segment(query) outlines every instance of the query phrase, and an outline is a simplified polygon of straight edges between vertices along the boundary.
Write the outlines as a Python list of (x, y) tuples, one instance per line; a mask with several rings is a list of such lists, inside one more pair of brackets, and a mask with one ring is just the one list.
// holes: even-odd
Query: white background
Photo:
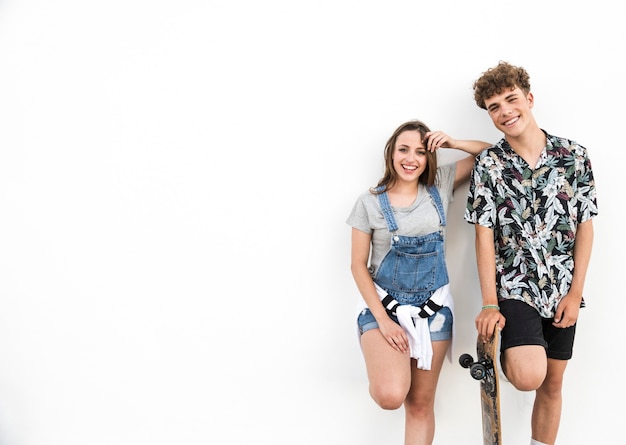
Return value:
[[(512, 3), (493, 1), (215, 1), (107, 0), (0, 1), (0, 445), (319, 444), (402, 444), (404, 411), (382, 411), (370, 398), (354, 325), (355, 288), (349, 270), (349, 228), (344, 222), (356, 198), (381, 177), (383, 144), (398, 124), (415, 117), (456, 137), (497, 141), (499, 137), (486, 113), (473, 103), (472, 82), (501, 59), (528, 68), (536, 101), (535, 115), (542, 129), (578, 141), (589, 149), (597, 182), (600, 214), (595, 220), (596, 237), (574, 356), (566, 373), (560, 444), (591, 443), (619, 444), (625, 387), (620, 368), (625, 304), (622, 289), (624, 238), (619, 212), (623, 203), (625, 36), (620, 2), (529, 1)], [(466, 187), (451, 205), (448, 256), (457, 313), (457, 337), (453, 360), (445, 364), (438, 391), (436, 444), (477, 444), (481, 439), (478, 385), (456, 361), (459, 353), (473, 351), (475, 336), (473, 320), (481, 305), (473, 249), (473, 228), (462, 220)], [(507, 445), (528, 444), (532, 394), (517, 393), (505, 382), (502, 389), (504, 440)]]

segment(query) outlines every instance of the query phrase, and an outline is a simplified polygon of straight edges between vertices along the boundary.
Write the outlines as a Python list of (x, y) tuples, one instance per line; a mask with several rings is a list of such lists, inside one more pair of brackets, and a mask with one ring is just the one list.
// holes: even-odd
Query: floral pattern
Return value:
[(559, 301), (569, 291), (574, 266), (573, 253), (577, 225), (597, 215), (596, 191), (590, 159), (584, 147), (570, 140), (546, 134), (547, 144), (534, 169), (514, 151), (505, 139), (481, 153), (478, 157), (473, 171), (464, 218), (469, 222), (494, 229), (494, 241), (496, 252), (496, 272), (498, 295), (500, 299), (512, 298), (524, 301), (537, 309), (542, 317), (552, 318)]

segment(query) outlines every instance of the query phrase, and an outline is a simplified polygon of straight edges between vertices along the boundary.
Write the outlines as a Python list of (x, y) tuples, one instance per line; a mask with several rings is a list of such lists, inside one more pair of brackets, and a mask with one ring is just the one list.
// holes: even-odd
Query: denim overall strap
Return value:
[[(381, 210), (385, 218), (389, 230), (392, 234), (397, 231), (398, 227), (394, 217), (388, 197), (387, 192), (386, 191), (378, 195), (378, 199), (381, 207)], [(432, 185), (427, 188), (439, 216), (441, 226), (446, 226), (446, 219), (442, 201), (436, 185)]]
[(385, 192), (378, 194), (378, 200), (381, 207), (381, 210), (385, 218), (389, 232), (394, 234), (398, 229), (398, 228), (388, 197), (386, 190)]
[(442, 226), (446, 226), (446, 219), (442, 201), (438, 190), (434, 184), (428, 187), (429, 193), (436, 208), (440, 218), (440, 223)]

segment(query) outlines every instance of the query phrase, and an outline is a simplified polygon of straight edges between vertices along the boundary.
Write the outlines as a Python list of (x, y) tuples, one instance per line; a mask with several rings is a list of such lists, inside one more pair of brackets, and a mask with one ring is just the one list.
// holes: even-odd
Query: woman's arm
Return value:
[(351, 267), (351, 270), (354, 280), (361, 295), (377, 321), (381, 320), (384, 317), (388, 317), (379, 297), (369, 271), (368, 266), (368, 262), (370, 254), (371, 239), (371, 235), (352, 227)]
[(368, 268), (368, 262), (370, 254), (371, 239), (371, 235), (354, 228), (352, 228), (351, 271), (355, 282), (362, 297), (378, 323), (381, 334), (393, 348), (400, 352), (405, 353), (409, 351), (408, 337), (402, 327), (391, 319), (388, 315), (380, 300)]
[(486, 142), (477, 140), (461, 140), (453, 138), (441, 131), (434, 131), (426, 134), (427, 139), (425, 142), (426, 148), (432, 152), (440, 148), (448, 148), (457, 149), (472, 155), (461, 159), (456, 162), (456, 169), (454, 185), (455, 190), (461, 184), (468, 180), (474, 164), (475, 156), (484, 149), (492, 145)]
[(441, 131), (433, 131), (426, 134), (426, 140), (424, 141), (426, 148), (430, 151), (434, 151), (440, 148), (449, 148), (461, 150), (471, 155), (475, 156), (484, 149), (492, 145), (486, 142), (477, 140), (461, 140), (453, 138)]

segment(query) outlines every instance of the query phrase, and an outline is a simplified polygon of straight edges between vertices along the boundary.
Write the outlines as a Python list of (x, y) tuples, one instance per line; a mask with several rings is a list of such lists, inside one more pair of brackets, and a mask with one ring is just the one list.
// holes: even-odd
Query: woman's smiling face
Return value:
[(422, 140), (422, 136), (420, 132), (416, 130), (407, 130), (398, 135), (395, 145), (393, 157), (393, 165), (399, 180), (411, 182), (416, 181), (425, 170), (427, 165), (427, 151)]

